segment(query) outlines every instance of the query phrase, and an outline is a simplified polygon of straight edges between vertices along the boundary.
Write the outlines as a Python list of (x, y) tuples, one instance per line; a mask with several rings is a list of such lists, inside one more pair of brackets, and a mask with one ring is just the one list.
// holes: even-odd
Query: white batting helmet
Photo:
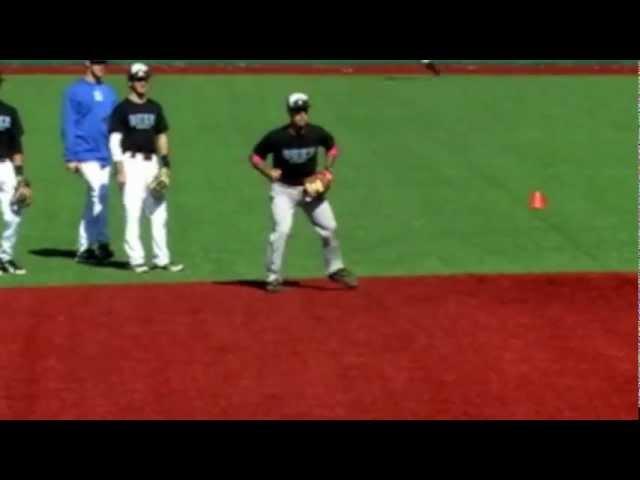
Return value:
[(307, 109), (307, 111), (310, 107), (310, 101), (309, 96), (303, 93), (294, 93), (289, 95), (287, 99), (287, 108), (289, 111)]
[(151, 76), (151, 72), (150, 67), (143, 63), (135, 63), (130, 66), (128, 74), (129, 81), (144, 80), (148, 80)]

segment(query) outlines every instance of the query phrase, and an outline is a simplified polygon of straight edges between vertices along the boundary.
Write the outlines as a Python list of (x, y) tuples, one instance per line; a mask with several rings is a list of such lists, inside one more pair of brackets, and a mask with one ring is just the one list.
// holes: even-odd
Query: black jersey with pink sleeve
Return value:
[(297, 132), (289, 125), (275, 129), (267, 134), (254, 148), (253, 155), (264, 161), (271, 155), (273, 159), (273, 167), (282, 171), (281, 182), (290, 185), (299, 186), (304, 184), (304, 179), (316, 173), (318, 166), (318, 152), (322, 148), (328, 153), (337, 151), (335, 139), (330, 133), (320, 126), (309, 124), (301, 132)]

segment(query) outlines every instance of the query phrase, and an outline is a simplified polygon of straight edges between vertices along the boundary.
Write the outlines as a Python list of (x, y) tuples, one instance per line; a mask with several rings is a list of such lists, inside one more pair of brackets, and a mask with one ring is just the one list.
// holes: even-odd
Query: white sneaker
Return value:
[(166, 264), (168, 265), (160, 266), (154, 266), (154, 269), (159, 270), (163, 270), (172, 273), (177, 273), (181, 272), (185, 269), (184, 265), (180, 264)]
[(143, 265), (133, 265), (130, 267), (133, 272), (137, 274), (144, 274), (149, 272), (150, 268), (146, 265), (142, 264)]

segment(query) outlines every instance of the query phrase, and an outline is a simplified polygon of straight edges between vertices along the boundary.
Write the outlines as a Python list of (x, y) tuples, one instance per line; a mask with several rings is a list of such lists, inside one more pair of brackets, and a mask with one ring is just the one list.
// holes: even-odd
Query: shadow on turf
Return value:
[[(63, 258), (75, 261), (76, 254), (76, 250), (68, 250), (52, 248), (44, 248), (28, 251), (31, 255), (48, 258)], [(102, 263), (84, 263), (86, 266), (98, 268), (110, 268), (118, 270), (128, 270), (129, 266), (128, 262), (113, 260)]]
[[(320, 291), (334, 291), (332, 292), (346, 290), (336, 286), (326, 285), (328, 286), (304, 284), (298, 281), (284, 281), (284, 289), (306, 289)], [(211, 282), (215, 285), (222, 286), (229, 286), (250, 288), (262, 291), (265, 291), (266, 284), (264, 281), (256, 280), (237, 280), (239, 281), (217, 282)]]

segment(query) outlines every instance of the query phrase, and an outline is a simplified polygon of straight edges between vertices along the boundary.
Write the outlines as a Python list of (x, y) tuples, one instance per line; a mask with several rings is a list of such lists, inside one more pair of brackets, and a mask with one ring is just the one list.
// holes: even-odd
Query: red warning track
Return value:
[(322, 281), (308, 281), (277, 296), (269, 296), (251, 284), (187, 284), (170, 286), (90, 287), (3, 290), (0, 329), (0, 419), (632, 419), (637, 417), (637, 283), (635, 275), (608, 275), (490, 276), (366, 279), (358, 292), (340, 291)]
[[(153, 65), (154, 72), (161, 74), (186, 75), (432, 75), (420, 65), (261, 65), (253, 64), (251, 65)], [(443, 65), (439, 66), (443, 75), (638, 75), (638, 67), (634, 65), (484, 65)], [(27, 75), (80, 74), (83, 70), (81, 66), (66, 65), (48, 66), (0, 65), (0, 71), (6, 74)], [(112, 73), (125, 73), (127, 67), (115, 65), (109, 68)]]

